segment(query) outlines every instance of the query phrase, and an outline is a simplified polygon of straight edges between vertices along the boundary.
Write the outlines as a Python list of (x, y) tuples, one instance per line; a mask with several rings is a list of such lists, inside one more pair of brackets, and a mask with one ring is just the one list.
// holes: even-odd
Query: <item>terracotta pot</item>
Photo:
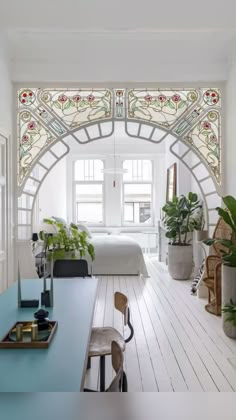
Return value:
[[(222, 267), (222, 307), (233, 302), (236, 306), (236, 267), (231, 267), (223, 264)], [(228, 313), (224, 313), (222, 314), (223, 324), (223, 329), (226, 335), (231, 338), (236, 338), (236, 327), (232, 325), (232, 323), (226, 320), (229, 315)]]
[(186, 280), (190, 278), (192, 272), (193, 266), (193, 249), (192, 245), (178, 246), (180, 245), (168, 245), (168, 270), (170, 275), (173, 279), (182, 280)]

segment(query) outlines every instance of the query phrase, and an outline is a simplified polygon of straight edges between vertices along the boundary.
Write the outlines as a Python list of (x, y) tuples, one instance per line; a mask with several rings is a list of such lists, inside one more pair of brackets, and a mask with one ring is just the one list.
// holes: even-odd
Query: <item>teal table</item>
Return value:
[[(58, 321), (58, 328), (48, 349), (0, 349), (0, 392), (55, 392), (59, 391), (70, 392), (77, 392), (83, 389), (84, 377), (86, 370), (88, 345), (90, 337), (98, 280), (93, 278), (54, 279), (54, 307), (49, 309), (49, 319)], [(15, 284), (0, 296), (0, 335), (1, 339), (16, 321), (30, 320), (34, 319), (33, 313), (38, 309), (17, 308), (17, 285)], [(22, 280), (22, 298), (27, 299), (39, 298), (43, 287), (43, 280)]]

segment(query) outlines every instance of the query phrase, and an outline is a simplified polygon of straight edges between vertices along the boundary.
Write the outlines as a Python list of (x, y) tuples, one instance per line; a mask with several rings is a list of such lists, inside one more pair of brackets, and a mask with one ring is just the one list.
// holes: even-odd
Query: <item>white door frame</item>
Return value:
[(8, 285), (8, 236), (9, 232), (8, 229), (9, 225), (8, 210), (8, 202), (9, 198), (8, 189), (8, 144), (9, 134), (4, 129), (0, 128), (0, 150), (3, 145), (3, 155), (0, 151), (1, 166), (0, 166), (3, 170), (3, 172), (0, 176), (0, 185), (3, 190), (3, 192), (0, 197), (2, 209), (0, 222), (2, 234), (2, 249), (0, 249), (0, 264), (3, 265), (3, 277), (0, 284), (0, 294)]

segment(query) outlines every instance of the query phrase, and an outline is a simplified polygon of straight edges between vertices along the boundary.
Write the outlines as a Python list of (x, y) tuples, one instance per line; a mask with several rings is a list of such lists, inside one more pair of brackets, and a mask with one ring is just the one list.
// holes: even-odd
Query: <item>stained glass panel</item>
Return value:
[(139, 90), (135, 89), (128, 92), (128, 118), (141, 119), (168, 128), (172, 127), (180, 117), (184, 115), (188, 110), (197, 100), (199, 96), (198, 92), (195, 90), (186, 90), (182, 89), (176, 90), (161, 89), (148, 91), (146, 90)]
[(221, 168), (220, 143), (220, 116), (218, 111), (211, 110), (202, 118), (188, 134), (183, 138), (186, 142), (190, 143), (193, 148), (204, 158), (214, 175), (218, 183), (220, 183)]
[(27, 111), (22, 111), (19, 115), (19, 130), (20, 134), (19, 145), (19, 166), (18, 170), (19, 178), (19, 185), (27, 174), (30, 168), (32, 163), (39, 153), (47, 146), (57, 138), (49, 131), (47, 127), (43, 125), (41, 121), (34, 116), (31, 112)]
[[(20, 186), (39, 156), (47, 147), (55, 141), (71, 134), (75, 136), (78, 129), (97, 121), (105, 121), (112, 118), (117, 120), (142, 121), (153, 127), (159, 127), (163, 132), (163, 139), (167, 131), (180, 140), (188, 143), (207, 164), (210, 168), (216, 180), (220, 185), (221, 179), (221, 125), (220, 121), (221, 103), (221, 94), (219, 88), (211, 88), (145, 89), (48, 89), (25, 88), (18, 91), (18, 103), (19, 107), (18, 120), (18, 149), (19, 153), (18, 164), (18, 181)], [(143, 136), (141, 127), (136, 136)]]
[(41, 102), (48, 108), (53, 111), (64, 124), (71, 129), (78, 127), (86, 123), (101, 119), (106, 119), (111, 117), (111, 91), (107, 90), (53, 90), (45, 89), (41, 91), (40, 98)]
[(69, 134), (74, 130), (93, 121), (104, 120), (112, 117), (112, 93), (110, 90), (66, 89), (45, 89), (25, 88), (18, 91), (18, 103), (19, 107), (18, 122), (18, 151), (19, 155), (18, 164), (18, 183), (21, 184), (28, 173), (33, 163), (42, 151), (51, 143), (55, 140)]

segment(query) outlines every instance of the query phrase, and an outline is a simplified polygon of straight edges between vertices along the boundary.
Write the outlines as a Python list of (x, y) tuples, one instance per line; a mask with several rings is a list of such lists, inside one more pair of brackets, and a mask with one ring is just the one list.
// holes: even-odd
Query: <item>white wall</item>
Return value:
[(0, 103), (0, 130), (3, 130), (6, 134), (8, 138), (8, 221), (9, 219), (8, 228), (8, 272), (6, 281), (8, 286), (11, 284), (14, 278), (13, 262), (14, 260), (13, 233), (13, 224), (14, 220), (13, 217), (14, 207), (13, 184), (14, 175), (16, 170), (13, 165), (12, 152), (12, 104), (12, 87), (10, 75), (9, 62), (5, 40), (2, 34), (0, 32)]
[[(38, 220), (39, 224), (44, 218), (46, 218), (53, 216), (59, 217), (67, 219), (67, 205), (66, 198), (67, 200), (66, 181), (66, 158), (64, 158), (57, 163), (47, 176), (40, 189), (38, 201), (36, 209), (38, 208)], [(37, 225), (36, 227), (35, 227), (37, 232)]]
[(0, 34), (0, 93), (1, 91), (0, 98), (0, 126), (11, 133), (12, 127), (12, 87), (10, 75), (9, 61), (8, 58), (6, 44), (4, 37)]
[(232, 58), (232, 62), (230, 67), (226, 89), (226, 107), (225, 111), (226, 127), (226, 134), (223, 138), (224, 152), (223, 164), (224, 174), (224, 185), (223, 196), (228, 194), (236, 196), (236, 181), (235, 183), (236, 175), (236, 48)]

